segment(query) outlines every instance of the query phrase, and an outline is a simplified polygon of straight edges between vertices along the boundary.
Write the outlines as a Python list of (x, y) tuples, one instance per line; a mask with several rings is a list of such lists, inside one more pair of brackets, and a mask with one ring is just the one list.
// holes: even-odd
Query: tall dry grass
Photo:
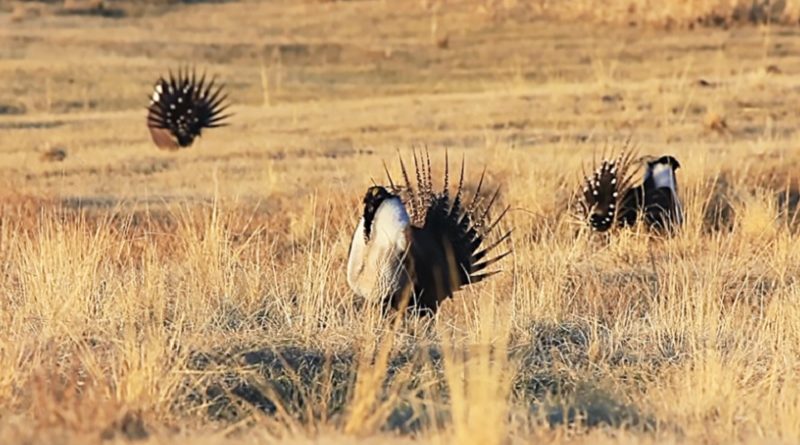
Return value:
[[(6, 49), (0, 67), (3, 82), (0, 151), (0, 443), (83, 443), (141, 441), (145, 443), (365, 442), (504, 443), (794, 443), (800, 440), (798, 386), (798, 165), (793, 70), (797, 63), (794, 28), (644, 32), (627, 26), (630, 15), (654, 20), (696, 20), (717, 3), (620, 2), (589, 10), (587, 2), (341, 2), (308, 4), (287, 2), (219, 2), (159, 8), (138, 16), (113, 18), (48, 15), (44, 9), (0, 31)], [(344, 264), (362, 193), (399, 148), (427, 141), (440, 174), (443, 146), (466, 157), (470, 188), (483, 165), (511, 209), (507, 224), (514, 228), (514, 254), (504, 262), (504, 273), (457, 294), (435, 319), (385, 320), (351, 294), (344, 280)], [(688, 216), (684, 230), (672, 239), (652, 238), (641, 229), (596, 237), (577, 224), (569, 210), (582, 167), (605, 143), (632, 136), (644, 153), (677, 155), (683, 165), (678, 174)], [(199, 61), (227, 82), (237, 107), (234, 126), (206, 133), (193, 149), (167, 156), (149, 146), (142, 108), (153, 79), (176, 61)], [(39, 153), (51, 143), (70, 153), (62, 162), (39, 162)], [(590, 27), (596, 18), (627, 23), (621, 27)], [(554, 23), (543, 12), (590, 20)], [(209, 18), (213, 29), (197, 32)]]
[[(566, 210), (543, 222), (524, 212), (512, 213), (510, 224), (517, 226), (514, 255), (499, 278), (460, 293), (432, 320), (384, 320), (354, 299), (345, 286), (342, 270), (353, 214), (328, 197), (306, 203), (292, 243), (278, 242), (288, 234), (270, 230), (270, 217), (222, 200), (133, 218), (126, 215), (98, 216), (48, 203), (31, 219), (15, 218), (25, 207), (9, 207), (0, 234), (3, 306), (0, 405), (7, 414), (0, 423), (0, 435), (10, 440), (32, 439), (51, 431), (67, 431), (71, 437), (147, 438), (155, 442), (212, 421), (235, 443), (255, 430), (274, 439), (329, 438), (333, 441), (381, 437), (392, 431), (441, 442), (493, 443), (540, 438), (564, 443), (587, 441), (601, 424), (627, 442), (674, 441), (724, 442), (774, 440), (790, 442), (800, 439), (800, 388), (797, 376), (800, 335), (797, 280), (800, 257), (796, 229), (777, 204), (775, 194), (753, 189), (732, 202), (736, 217), (729, 229), (718, 231), (704, 213), (718, 189), (700, 178), (684, 178), (688, 226), (674, 239), (651, 238), (640, 229), (599, 238), (577, 227)], [(251, 215), (247, 236), (240, 229), (243, 215)], [(519, 194), (505, 198), (513, 204), (526, 199)]]

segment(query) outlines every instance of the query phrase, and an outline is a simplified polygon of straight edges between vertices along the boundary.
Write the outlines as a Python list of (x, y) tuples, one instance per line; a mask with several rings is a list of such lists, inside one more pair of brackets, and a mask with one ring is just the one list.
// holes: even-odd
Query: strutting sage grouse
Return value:
[(622, 227), (633, 226), (641, 219), (649, 229), (662, 230), (674, 230), (682, 225), (684, 220), (683, 209), (678, 195), (675, 171), (681, 166), (673, 156), (652, 157), (647, 155), (639, 160), (645, 167), (644, 179), (641, 184), (633, 186), (634, 164), (632, 151), (626, 150), (616, 158), (603, 160), (593, 174), (585, 177), (580, 204), (583, 215), (594, 231), (604, 232), (616, 225)]
[(176, 78), (170, 71), (168, 78), (161, 77), (155, 84), (148, 109), (147, 124), (153, 140), (159, 149), (174, 150), (191, 146), (195, 139), (200, 136), (203, 128), (213, 128), (226, 125), (225, 121), (231, 114), (223, 114), (228, 107), (227, 95), (223, 93), (223, 86), (216, 83), (214, 79), (207, 81), (205, 73), (198, 79), (194, 70), (190, 73), (188, 69), (180, 69)]
[(347, 269), (347, 281), (354, 292), (368, 301), (380, 303), (384, 310), (409, 308), (420, 314), (433, 314), (442, 302), (464, 286), (481, 281), (500, 271), (488, 269), (510, 253), (510, 249), (496, 255), (495, 249), (510, 238), (510, 231), (504, 233), (494, 242), (487, 246), (487, 238), (507, 212), (506, 207), (497, 218), (492, 220), (488, 215), (498, 196), (499, 188), (487, 199), (481, 192), (485, 175), (485, 170), (469, 203), (464, 202), (464, 160), (455, 194), (451, 197), (448, 184), (448, 166), (445, 167), (444, 184), (441, 191), (434, 191), (429, 156), (426, 151), (424, 158), (414, 152), (416, 187), (411, 181), (401, 156), (400, 165), (405, 185), (395, 185), (386, 167), (388, 186), (371, 186), (363, 198), (363, 214), (352, 238)]

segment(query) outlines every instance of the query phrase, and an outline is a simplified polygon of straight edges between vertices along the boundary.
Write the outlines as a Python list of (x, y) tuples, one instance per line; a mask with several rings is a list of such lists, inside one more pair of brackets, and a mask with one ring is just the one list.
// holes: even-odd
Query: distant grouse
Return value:
[(155, 84), (148, 110), (147, 124), (154, 142), (159, 149), (174, 150), (190, 146), (196, 138), (200, 136), (203, 128), (213, 128), (226, 125), (225, 121), (231, 114), (222, 114), (228, 107), (222, 85), (215, 85), (215, 79), (206, 82), (205, 73), (198, 80), (194, 71), (179, 70), (177, 78), (170, 72), (168, 78), (160, 78)]
[(641, 218), (649, 229), (662, 230), (672, 230), (681, 226), (684, 218), (682, 206), (678, 197), (675, 171), (681, 166), (673, 156), (649, 157), (640, 158), (646, 165), (644, 180), (639, 186), (632, 187), (632, 152), (628, 150), (612, 160), (604, 160), (594, 174), (585, 178), (580, 204), (582, 213), (593, 230), (600, 232), (606, 231), (615, 226), (634, 226)]
[(643, 183), (627, 192), (623, 204), (625, 211), (620, 214), (620, 224), (625, 225), (633, 225), (643, 215), (645, 224), (651, 229), (668, 230), (673, 230), (682, 226), (684, 219), (683, 207), (678, 195), (675, 172), (681, 165), (673, 156), (666, 155), (658, 158), (652, 157), (645, 157), (641, 160), (646, 163), (646, 168)]
[(389, 186), (373, 186), (368, 189), (363, 201), (363, 214), (352, 238), (347, 269), (347, 281), (355, 293), (369, 301), (378, 302), (386, 309), (412, 309), (418, 313), (434, 313), (442, 302), (464, 286), (478, 282), (498, 272), (486, 270), (511, 252), (508, 250), (493, 257), (491, 252), (510, 237), (510, 231), (505, 233), (489, 246), (482, 247), (488, 236), (504, 216), (508, 207), (492, 222), (487, 215), (498, 196), (499, 188), (484, 205), (481, 192), (485, 171), (470, 202), (466, 205), (462, 200), (464, 173), (463, 159), (459, 181), (454, 198), (449, 195), (447, 166), (444, 177), (444, 187), (438, 192), (433, 190), (429, 155), (419, 159), (415, 151), (416, 188), (412, 185), (401, 157), (400, 163), (405, 185), (396, 187), (387, 169)]

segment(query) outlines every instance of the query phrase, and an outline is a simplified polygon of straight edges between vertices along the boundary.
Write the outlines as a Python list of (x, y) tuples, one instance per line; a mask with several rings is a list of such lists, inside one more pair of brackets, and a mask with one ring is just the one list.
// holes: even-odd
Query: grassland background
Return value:
[[(79, 14), (58, 3), (0, 2), (0, 438), (3, 443), (84, 443), (140, 440), (149, 443), (361, 442), (556, 443), (796, 443), (800, 438), (800, 247), (797, 234), (800, 29), (792, 25), (792, 1), (769, 23), (703, 21), (721, 2), (657, 2), (691, 18), (658, 11), (656, 4), (611, 2), (592, 9), (589, 2), (231, 2), (109, 2), (102, 14)], [(382, 176), (383, 160), (396, 172), (396, 149), (408, 154), (413, 145), (427, 145), (440, 172), (446, 147), (453, 162), (464, 154), (471, 188), (485, 165), (491, 185), (501, 186), (515, 251), (501, 275), (457, 295), (436, 317), (394, 328), (355, 301), (344, 280), (344, 262), (364, 189)], [(631, 138), (642, 154), (673, 154), (683, 163), (678, 176), (688, 215), (684, 232), (666, 242), (632, 230), (607, 239), (586, 233), (568, 210), (583, 169), (594, 156)], [(235, 114), (231, 126), (207, 132), (196, 146), (175, 154), (154, 149), (144, 124), (148, 92), (157, 76), (184, 64), (206, 69), (226, 82)], [(60, 163), (43, 154), (59, 149), (67, 155)]]

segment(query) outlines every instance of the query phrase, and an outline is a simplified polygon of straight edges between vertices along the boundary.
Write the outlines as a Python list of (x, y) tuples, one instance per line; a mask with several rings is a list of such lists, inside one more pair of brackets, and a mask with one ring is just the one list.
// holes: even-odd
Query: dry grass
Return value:
[[(798, 29), (778, 25), (685, 31), (566, 24), (543, 19), (521, 2), (276, 2), (131, 5), (109, 1), (110, 15), (0, 15), (0, 186), (0, 440), (4, 443), (226, 443), (531, 443), (794, 443), (800, 440), (800, 273), (797, 86), (790, 74), (800, 69)], [(446, 146), (452, 159), (464, 154), (471, 180), (486, 166), (490, 185), (501, 185), (516, 249), (503, 274), (458, 294), (435, 319), (388, 321), (364, 306), (347, 289), (343, 269), (361, 195), (400, 149), (427, 143), (440, 172)], [(671, 240), (654, 239), (637, 230), (599, 238), (578, 227), (569, 208), (583, 167), (598, 153), (631, 137), (643, 154), (674, 154), (682, 163), (679, 179), (688, 215), (685, 230)], [(143, 121), (147, 92), (156, 77), (182, 63), (194, 63), (227, 81), (236, 115), (231, 126), (207, 132), (196, 147), (173, 154), (153, 148)], [(57, 147), (70, 155), (50, 163), (42, 147)]]
[(739, 24), (782, 24), (797, 25), (800, 21), (800, 4), (795, 1), (753, 0), (673, 0), (669, 1), (647, 0), (606, 0), (600, 3), (589, 0), (573, 0), (569, 1), (543, 0), (536, 2), (526, 2), (511, 0), (497, 1), (489, 0), (479, 9), (487, 12), (494, 17), (512, 16), (522, 10), (531, 9), (541, 14), (550, 14), (563, 19), (600, 22), (632, 26), (651, 25), (670, 28), (676, 27), (693, 29), (698, 26), (727, 27)]

